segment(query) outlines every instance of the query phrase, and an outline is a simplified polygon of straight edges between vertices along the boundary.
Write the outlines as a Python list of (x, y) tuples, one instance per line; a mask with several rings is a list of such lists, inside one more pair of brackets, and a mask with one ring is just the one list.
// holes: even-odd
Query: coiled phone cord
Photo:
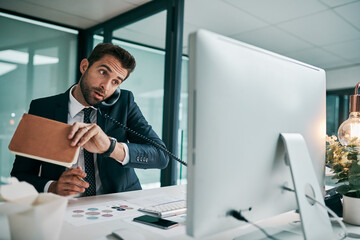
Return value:
[(176, 156), (164, 147), (154, 141), (131, 129), (120, 122), (113, 118), (107, 114), (103, 114), (103, 116), (107, 119), (108, 119), (118, 126), (122, 127), (125, 130), (141, 138), (149, 143), (158, 149), (162, 151), (180, 163), (185, 166), (187, 166), (187, 163)]

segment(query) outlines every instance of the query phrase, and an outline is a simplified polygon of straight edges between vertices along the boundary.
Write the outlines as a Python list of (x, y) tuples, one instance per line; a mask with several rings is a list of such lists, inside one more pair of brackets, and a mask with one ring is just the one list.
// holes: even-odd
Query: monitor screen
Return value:
[(208, 31), (202, 30), (190, 35), (189, 64), (188, 175), (187, 198), (187, 233), (192, 236), (199, 237), (210, 235), (244, 224), (225, 214), (232, 209), (253, 209), (243, 213), (251, 222), (280, 214), (297, 208), (295, 194), (281, 189), (283, 185), (293, 188), (290, 170), (284, 160), (285, 148), (280, 138), (280, 133), (299, 133), (304, 137), (319, 183), (323, 188), (325, 151), (326, 103), (325, 72), (321, 69), (297, 61)]

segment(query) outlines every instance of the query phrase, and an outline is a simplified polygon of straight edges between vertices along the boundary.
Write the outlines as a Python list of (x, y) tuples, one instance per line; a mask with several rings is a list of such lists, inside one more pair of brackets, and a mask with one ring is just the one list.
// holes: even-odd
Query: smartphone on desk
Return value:
[(148, 215), (142, 215), (144, 216), (137, 217), (133, 219), (133, 221), (145, 224), (163, 229), (169, 229), (179, 225), (179, 223), (177, 222), (164, 219), (161, 218)]

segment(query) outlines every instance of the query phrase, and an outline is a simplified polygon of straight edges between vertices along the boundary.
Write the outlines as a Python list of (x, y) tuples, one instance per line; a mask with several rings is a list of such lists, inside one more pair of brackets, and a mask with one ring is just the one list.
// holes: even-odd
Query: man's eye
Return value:
[(105, 73), (105, 71), (103, 70), (98, 71), (100, 72), (100, 74), (104, 75)]
[(113, 80), (113, 84), (115, 85), (119, 85), (121, 82), (117, 80)]

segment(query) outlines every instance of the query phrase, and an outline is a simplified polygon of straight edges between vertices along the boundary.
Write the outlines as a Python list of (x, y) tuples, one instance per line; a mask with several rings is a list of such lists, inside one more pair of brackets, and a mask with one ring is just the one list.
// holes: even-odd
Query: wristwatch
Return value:
[(109, 157), (114, 150), (117, 142), (117, 139), (112, 137), (109, 137), (110, 141), (110, 145), (108, 149), (108, 150), (101, 154), (102, 157), (105, 158)]

